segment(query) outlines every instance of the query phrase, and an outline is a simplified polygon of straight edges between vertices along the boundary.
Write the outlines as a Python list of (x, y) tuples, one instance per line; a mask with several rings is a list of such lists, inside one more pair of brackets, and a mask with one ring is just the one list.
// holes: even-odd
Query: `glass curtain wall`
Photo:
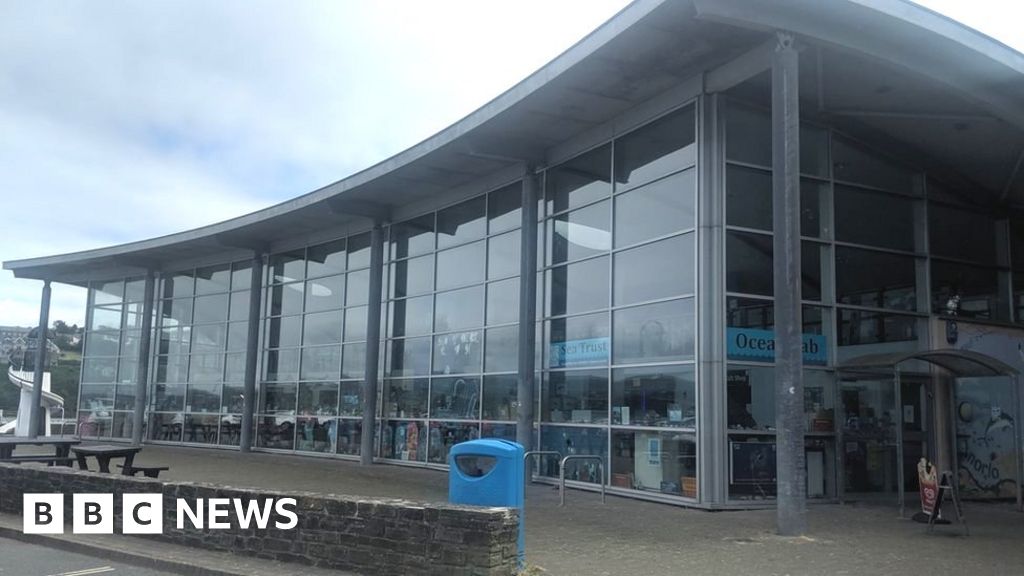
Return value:
[[(728, 486), (730, 499), (760, 499), (775, 497), (774, 291), (771, 123), (769, 111), (727, 100), (724, 110), (726, 121), (726, 279), (727, 365)], [(804, 407), (807, 435), (805, 439), (809, 498), (835, 495), (835, 386), (833, 373), (827, 369), (834, 364), (833, 297), (833, 262), (835, 231), (832, 215), (833, 189), (828, 132), (810, 125), (801, 126), (801, 218), (803, 351), (805, 395)]]
[[(566, 473), (570, 481), (605, 482), (616, 487), (679, 497), (696, 498), (695, 310), (696, 140), (695, 106), (687, 105), (623, 136), (545, 171), (544, 231), (543, 286), (543, 356), (539, 398), (540, 448), (566, 455), (597, 455), (605, 461), (608, 477), (600, 478), (595, 461), (570, 463)], [(544, 474), (558, 475), (553, 462), (545, 462)]]
[(89, 287), (87, 321), (79, 394), (78, 433), (85, 438), (130, 438), (135, 397), (136, 373), (141, 332), (144, 292), (144, 279), (130, 278), (125, 280), (91, 283)]
[(239, 442), (251, 272), (250, 263), (246, 261), (184, 270), (162, 276), (158, 289), (155, 361), (151, 373), (149, 436), (152, 440), (198, 444), (220, 444), (237, 446)]
[(364, 374), (369, 273), (369, 234), (361, 234), (305, 248), (272, 255), (267, 270), (263, 326), (263, 360), (257, 409), (257, 446), (263, 448), (358, 456), (360, 447), (362, 406), (361, 388)]
[(380, 456), (395, 460), (445, 465), (452, 445), (482, 436), (514, 439), (516, 411), (521, 203), (521, 183), (516, 183), (432, 213), (391, 225), (387, 252), (386, 317), (385, 329), (387, 360), (383, 381), (381, 411), (383, 419)]

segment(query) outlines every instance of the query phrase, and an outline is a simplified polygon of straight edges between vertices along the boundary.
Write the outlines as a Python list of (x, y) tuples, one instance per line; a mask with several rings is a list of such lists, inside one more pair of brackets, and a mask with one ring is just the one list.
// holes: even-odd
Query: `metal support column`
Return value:
[(141, 330), (139, 346), (137, 354), (136, 387), (132, 425), (132, 443), (137, 445), (142, 443), (147, 400), (149, 365), (152, 326), (155, 292), (155, 281), (153, 272), (149, 271), (145, 277), (144, 290), (144, 299), (141, 322)]
[(806, 532), (806, 477), (804, 444), (805, 422), (803, 409), (801, 289), (799, 111), (798, 54), (791, 35), (779, 32), (777, 46), (772, 59), (772, 130), (774, 253), (774, 280), (776, 421), (777, 437), (777, 529), (779, 534), (791, 536)]
[(521, 193), (522, 201), (521, 224), (521, 253), (519, 309), (517, 417), (516, 440), (527, 452), (534, 449), (534, 417), (536, 322), (537, 243), (538, 225), (537, 205), (539, 190), (538, 178), (530, 164), (525, 167)]
[(698, 497), (703, 504), (725, 504), (728, 499), (728, 444), (726, 378), (725, 256), (724, 162), (722, 156), (724, 146), (723, 129), (720, 117), (724, 103), (717, 95), (706, 95), (699, 100), (699, 152), (700, 156), (698, 194), (698, 287), (697, 291), (698, 349), (697, 383), (698, 419)]
[[(36, 349), (33, 380), (32, 399), (32, 409), (28, 415), (29, 417), (28, 437), (35, 438), (40, 435), (43, 425), (46, 420), (41, 413), (42, 399), (42, 391), (48, 339), (48, 324), (51, 295), (51, 285), (49, 280), (45, 280), (42, 292), (40, 308), (39, 323), (37, 330)], [(42, 431), (42, 435), (48, 435), (46, 431)]]
[(361, 434), (360, 461), (361, 465), (372, 465), (375, 453), (374, 446), (376, 423), (378, 383), (378, 372), (380, 353), (380, 341), (381, 305), (383, 282), (383, 268), (384, 254), (382, 222), (375, 221), (371, 233), (369, 294), (367, 310), (366, 333), (365, 375), (362, 389), (363, 399), (363, 408)]
[(243, 392), (243, 412), (241, 416), (240, 445), (240, 452), (251, 452), (256, 400), (256, 383), (258, 371), (258, 356), (260, 341), (260, 317), (262, 298), (263, 261), (265, 256), (259, 252), (255, 252), (251, 262), (251, 273), (249, 297), (248, 328), (245, 362), (245, 372)]

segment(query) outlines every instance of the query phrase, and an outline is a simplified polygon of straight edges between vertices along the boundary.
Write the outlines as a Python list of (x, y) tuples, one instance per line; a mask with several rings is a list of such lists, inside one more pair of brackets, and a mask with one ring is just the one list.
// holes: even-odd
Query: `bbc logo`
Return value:
[[(114, 494), (73, 494), (72, 518), (72, 532), (79, 534), (114, 534)], [(24, 494), (23, 505), (23, 533), (28, 534), (62, 534), (64, 530), (64, 494)], [(163, 510), (163, 499), (161, 494), (122, 494), (123, 511), (121, 529), (122, 534), (162, 534)]]
[[(254, 528), (266, 531), (273, 521), (274, 529), (293, 530), (298, 526), (297, 501), (293, 498), (242, 499), (238, 498), (198, 498), (193, 503), (179, 497), (175, 502), (175, 527), (181, 531), (189, 524), (196, 529), (226, 530), (232, 528), (231, 516), (234, 511), (235, 523), (242, 529)], [(164, 527), (164, 502), (162, 494), (126, 493), (121, 495), (121, 534), (162, 534)], [(114, 494), (104, 493), (73, 494), (72, 529), (75, 534), (114, 534)], [(63, 534), (65, 526), (64, 494), (25, 493), (23, 497), (23, 533), (28, 534)]]

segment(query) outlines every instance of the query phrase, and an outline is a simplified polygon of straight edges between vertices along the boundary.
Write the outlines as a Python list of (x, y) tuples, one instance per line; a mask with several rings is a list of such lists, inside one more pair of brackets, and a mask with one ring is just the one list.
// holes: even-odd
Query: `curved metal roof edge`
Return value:
[[(16, 270), (72, 263), (89, 259), (122, 256), (139, 251), (169, 246), (181, 242), (212, 237), (271, 219), (328, 199), (365, 184), (409, 164), (454, 141), (510, 108), (591, 54), (668, 0), (635, 0), (599, 27), (529, 76), (457, 122), (415, 145), (389, 158), (340, 180), (313, 191), (252, 213), (194, 229), (117, 245), (58, 255), (7, 261), (3, 263), (3, 269)], [(872, 9), (949, 40), (1006, 66), (1024, 76), (1024, 55), (969, 27), (908, 0), (845, 0), (849, 3)]]
[(911, 360), (919, 360), (948, 368), (934, 359), (941, 357), (953, 357), (974, 363), (1000, 375), (1015, 376), (1019, 373), (1017, 369), (992, 356), (975, 351), (949, 348), (923, 351), (867, 354), (850, 359), (837, 366), (837, 371), (867, 369), (894, 368), (900, 363)]

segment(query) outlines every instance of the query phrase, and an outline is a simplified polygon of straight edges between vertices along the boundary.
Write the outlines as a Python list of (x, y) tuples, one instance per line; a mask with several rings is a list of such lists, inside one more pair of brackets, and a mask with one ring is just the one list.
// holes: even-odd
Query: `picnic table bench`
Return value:
[[(18, 463), (23, 462), (44, 462), (50, 465), (59, 464), (70, 466), (72, 460), (69, 456), (69, 452), (72, 447), (82, 442), (78, 439), (67, 437), (40, 437), (34, 438), (11, 436), (0, 437), (0, 462)], [(54, 446), (54, 454), (37, 454), (15, 455), (15, 451), (18, 446)]]
[(100, 473), (110, 473), (110, 461), (114, 458), (124, 458), (123, 475), (132, 475), (128, 473), (132, 468), (135, 455), (142, 450), (142, 446), (132, 445), (117, 446), (113, 445), (93, 445), (89, 446), (77, 446), (70, 448), (75, 453), (80, 470), (88, 470), (87, 457), (96, 457)]

